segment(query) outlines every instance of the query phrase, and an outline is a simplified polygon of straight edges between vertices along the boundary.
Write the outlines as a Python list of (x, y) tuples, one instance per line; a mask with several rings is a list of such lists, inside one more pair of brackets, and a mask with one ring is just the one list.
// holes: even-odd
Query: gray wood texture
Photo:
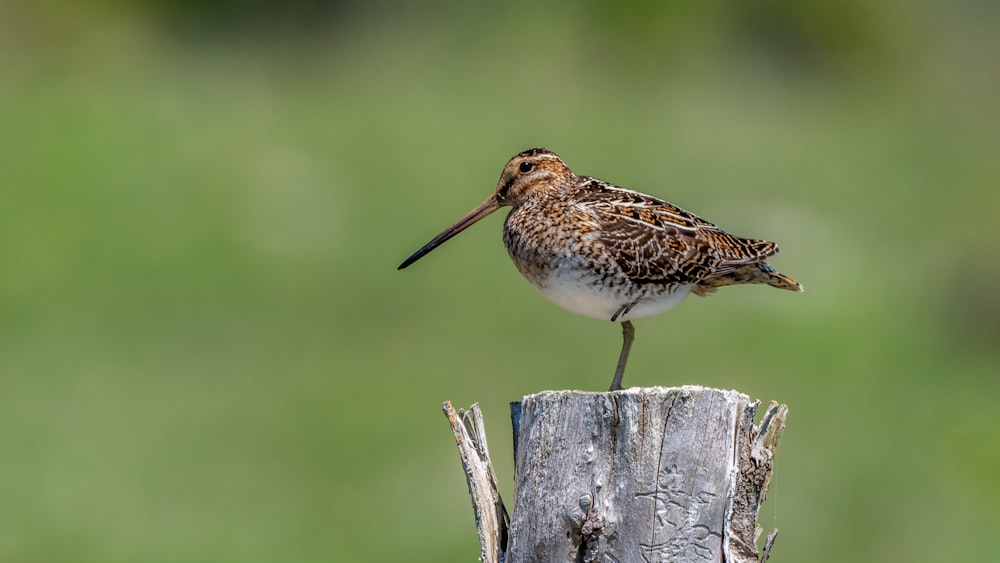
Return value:
[(469, 410), (461, 409), (456, 412), (450, 401), (445, 401), (443, 409), (453, 430), (471, 496), (481, 547), (480, 561), (487, 563), (499, 563), (507, 546), (509, 517), (500, 495), (495, 474), (489, 454), (482, 414), (477, 403), (473, 404)]
[[(508, 539), (493, 559), (482, 557), (487, 563), (556, 562), (756, 562), (765, 560), (773, 542), (774, 531), (762, 549), (756, 544), (762, 530), (755, 521), (769, 484), (774, 454), (788, 408), (771, 402), (759, 425), (753, 424), (757, 404), (740, 392), (690, 386), (678, 388), (641, 388), (601, 393), (570, 391), (545, 392), (525, 397), (522, 402), (512, 404), (515, 439), (514, 507)], [(498, 494), (481, 495), (480, 507), (473, 493), (479, 527), (481, 514), (503, 506)], [(475, 488), (468, 470), (470, 492)]]

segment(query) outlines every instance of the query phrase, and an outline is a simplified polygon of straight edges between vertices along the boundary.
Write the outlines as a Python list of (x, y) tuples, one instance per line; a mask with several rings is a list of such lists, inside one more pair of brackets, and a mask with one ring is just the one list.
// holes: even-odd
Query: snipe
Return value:
[(763, 284), (794, 291), (802, 291), (801, 284), (773, 269), (765, 260), (779, 251), (776, 243), (733, 236), (693, 214), (667, 202), (590, 177), (575, 175), (557, 154), (543, 148), (533, 148), (514, 156), (505, 166), (494, 193), (471, 212), (428, 242), (398, 266), (403, 269), (485, 216), (504, 206), (512, 206), (504, 224), (504, 243), (518, 270), (549, 300), (569, 311), (622, 324), (623, 344), (610, 390), (619, 390), (635, 332), (630, 320), (665, 312), (691, 293), (704, 296), (722, 286), (737, 284)]

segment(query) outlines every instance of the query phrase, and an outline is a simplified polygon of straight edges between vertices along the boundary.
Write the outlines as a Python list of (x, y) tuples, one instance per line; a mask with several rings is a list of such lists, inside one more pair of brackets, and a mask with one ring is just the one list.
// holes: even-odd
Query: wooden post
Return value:
[(772, 462), (788, 408), (772, 401), (759, 426), (752, 423), (757, 404), (739, 392), (688, 386), (679, 388), (640, 388), (601, 393), (570, 391), (542, 392), (511, 405), (515, 442), (514, 511), (509, 527), (492, 468), (478, 407), (457, 413), (445, 403), (460, 451), (474, 505), (482, 547), (481, 560), (487, 563), (556, 562), (758, 562), (766, 560), (777, 531), (772, 532), (760, 551), (756, 543), (761, 531), (755, 520), (770, 481)]

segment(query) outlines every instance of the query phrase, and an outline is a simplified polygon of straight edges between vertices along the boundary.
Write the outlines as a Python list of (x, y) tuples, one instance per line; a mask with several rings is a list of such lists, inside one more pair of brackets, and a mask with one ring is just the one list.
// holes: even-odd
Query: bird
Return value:
[(609, 391), (621, 391), (623, 375), (635, 335), (632, 320), (667, 312), (690, 294), (706, 297), (725, 285), (760, 284), (797, 292), (803, 291), (802, 284), (772, 268), (766, 260), (778, 252), (777, 243), (732, 235), (696, 215), (666, 201), (592, 177), (576, 175), (556, 153), (545, 148), (532, 148), (519, 153), (507, 161), (492, 195), (403, 261), (396, 269), (403, 270), (439, 246), (501, 207), (511, 207), (503, 226), (503, 242), (517, 269), (544, 297), (562, 308), (584, 316), (621, 323), (623, 343)]

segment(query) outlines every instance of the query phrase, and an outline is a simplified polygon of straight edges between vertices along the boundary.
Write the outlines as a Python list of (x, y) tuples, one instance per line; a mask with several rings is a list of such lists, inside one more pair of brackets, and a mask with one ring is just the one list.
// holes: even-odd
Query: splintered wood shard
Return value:
[[(509, 529), (509, 544), (498, 548), (497, 559), (488, 559), (487, 539), (506, 537), (507, 529), (501, 524), (493, 531), (481, 529), (491, 524), (480, 513), (500, 514), (502, 509), (492, 469), (470, 471), (466, 458), (490, 460), (475, 449), (462, 455), (483, 547), (483, 561), (610, 562), (760, 562), (767, 559), (777, 531), (772, 532), (760, 549), (757, 514), (767, 492), (775, 452), (788, 409), (772, 401), (758, 426), (753, 423), (757, 404), (739, 392), (688, 386), (679, 388), (646, 388), (604, 393), (563, 391), (534, 394), (511, 406), (515, 440), (514, 510)], [(473, 426), (482, 438), (475, 441), (485, 447), (481, 416)], [(457, 431), (460, 453), (464, 447)]]
[(461, 459), (472, 501), (481, 547), (480, 561), (484, 563), (503, 563), (508, 539), (509, 517), (499, 493), (497, 482), (489, 452), (482, 416), (478, 404), (473, 404), (469, 410), (460, 409), (457, 413), (449, 400), (443, 404), (443, 410), (452, 428)]

